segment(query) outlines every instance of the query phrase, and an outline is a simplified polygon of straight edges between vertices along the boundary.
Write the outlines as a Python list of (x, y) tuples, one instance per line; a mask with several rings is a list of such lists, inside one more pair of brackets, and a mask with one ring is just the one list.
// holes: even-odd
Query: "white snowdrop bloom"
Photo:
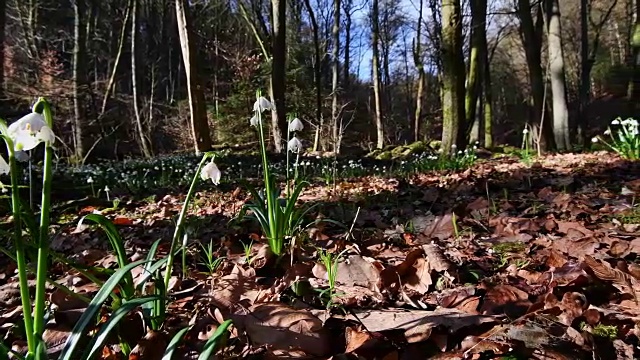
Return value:
[(288, 150), (294, 153), (299, 153), (302, 149), (302, 144), (298, 138), (294, 136), (288, 143), (287, 146)]
[(297, 118), (294, 118), (289, 124), (289, 131), (292, 132), (302, 131), (304, 127), (302, 121)]
[(0, 156), (0, 175), (4, 174), (8, 174), (10, 171), (10, 166), (2, 156)]
[(250, 126), (252, 126), (257, 127), (260, 123), (261, 120), (260, 119), (257, 115), (254, 115), (250, 120)]
[(525, 127), (523, 130), (523, 134), (526, 135), (529, 133), (529, 129)]
[(8, 127), (7, 134), (13, 141), (15, 150), (20, 151), (30, 150), (34, 148), (42, 142), (52, 144), (55, 140), (55, 136), (51, 128), (46, 123), (42, 115), (35, 113), (31, 113), (24, 116), (12, 124)]
[(451, 145), (451, 148), (454, 152), (457, 148), (457, 145), (456, 144), (452, 144), (454, 145)]
[(253, 111), (263, 112), (263, 111), (272, 109), (272, 104), (264, 97), (259, 97), (254, 104), (253, 109)]
[(210, 179), (215, 185), (219, 185), (221, 177), (221, 173), (214, 161), (213, 160), (203, 167), (200, 175), (202, 180), (206, 180)]
[(610, 135), (611, 134), (611, 130), (609, 129), (608, 129), (604, 131), (604, 135)]
[(106, 186), (105, 184), (104, 191), (108, 193), (109, 191), (110, 193), (110, 189), (107, 184)]
[(94, 180), (91, 176), (87, 178), (87, 183), (91, 184), (94, 183)]
[(599, 141), (598, 137), (593, 137), (591, 140), (592, 143), (597, 143)]
[(615, 119), (610, 123), (613, 125), (619, 125), (620, 123), (619, 119)]

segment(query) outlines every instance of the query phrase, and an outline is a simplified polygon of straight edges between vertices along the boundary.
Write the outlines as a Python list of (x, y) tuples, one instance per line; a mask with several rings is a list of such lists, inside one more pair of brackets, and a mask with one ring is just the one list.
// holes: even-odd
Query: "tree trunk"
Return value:
[(274, 102), (275, 109), (272, 113), (272, 135), (274, 142), (274, 151), (279, 154), (282, 150), (282, 132), (287, 130), (286, 109), (286, 12), (286, 0), (271, 0), (273, 29), (272, 32), (272, 63), (271, 86), (271, 91)]
[(176, 12), (176, 17), (187, 84), (192, 132), (194, 139), (194, 144), (196, 153), (208, 151), (211, 149), (212, 145), (208, 121), (204, 94), (203, 89), (200, 83), (198, 68), (196, 39), (193, 34), (187, 0), (175, 0)]
[[(482, 81), (481, 76), (484, 71), (484, 65), (482, 62), (485, 58), (481, 52), (486, 52), (486, 29), (485, 31), (486, 22), (487, 0), (470, 1), (472, 16), (471, 20), (470, 53), (469, 67), (466, 91), (465, 100), (465, 116), (467, 128), (466, 130), (469, 134), (474, 126), (479, 130), (481, 128), (476, 125), (476, 115), (478, 103), (482, 89), (481, 85)], [(477, 140), (479, 136), (479, 131), (477, 131), (477, 135), (474, 140)]]
[(588, 117), (586, 113), (586, 108), (589, 102), (590, 94), (590, 87), (591, 83), (590, 78), (590, 71), (591, 65), (589, 62), (589, 43), (588, 20), (588, 16), (590, 9), (589, 0), (580, 0), (580, 29), (581, 37), (580, 41), (581, 47), (580, 51), (581, 63), (579, 94), (579, 101), (578, 118), (577, 120), (579, 124), (581, 136), (580, 140), (584, 146), (587, 146), (591, 143), (587, 141)]
[[(520, 21), (520, 30), (526, 57), (529, 79), (531, 86), (531, 91), (530, 106), (532, 110), (531, 114), (530, 123), (532, 128), (531, 135), (541, 151), (549, 150), (554, 148), (553, 128), (546, 113), (545, 100), (545, 85), (542, 68), (541, 47), (541, 32), (539, 26), (534, 24), (529, 0), (518, 0), (518, 6), (517, 10)], [(542, 25), (542, 14), (540, 6), (537, 6), (538, 21), (537, 24)]]
[(333, 42), (332, 55), (332, 118), (333, 134), (332, 138), (333, 142), (333, 150), (335, 154), (339, 154), (340, 150), (340, 144), (338, 140), (341, 131), (339, 118), (340, 112), (338, 101), (339, 85), (339, 64), (340, 60), (339, 58), (340, 36), (340, 0), (334, 0), (334, 19), (332, 33)]
[(492, 149), (493, 145), (492, 124), (493, 124), (492, 103), (493, 99), (490, 66), (490, 62), (487, 49), (486, 37), (485, 35), (484, 44), (485, 49), (484, 54), (485, 59), (483, 61), (484, 66), (483, 77), (483, 91), (484, 99), (483, 103), (484, 109), (483, 113), (484, 123), (484, 147), (487, 149)]
[(465, 67), (462, 52), (462, 14), (459, 0), (442, 0), (442, 33), (441, 37), (442, 75), (442, 88), (441, 92), (443, 113), (442, 150), (444, 155), (450, 154), (454, 144), (461, 150), (465, 145), (465, 105), (464, 101), (465, 93)]
[(344, 59), (343, 64), (343, 82), (342, 86), (344, 91), (348, 91), (350, 87), (350, 55), (351, 35), (351, 31), (352, 23), (351, 16), (352, 0), (343, 0), (343, 9), (345, 16), (345, 26), (344, 24), (345, 32)]
[(384, 131), (381, 112), (380, 67), (379, 60), (380, 62), (379, 45), (379, 27), (378, 23), (379, 15), (379, 0), (373, 0), (372, 11), (372, 47), (373, 51), (372, 58), (372, 66), (375, 109), (375, 122), (377, 133), (377, 137), (376, 148), (381, 149), (384, 145)]
[(552, 97), (553, 115), (553, 129), (556, 146), (558, 150), (563, 151), (569, 150), (571, 146), (569, 130), (569, 120), (565, 80), (563, 51), (560, 15), (559, 0), (547, 0), (547, 11), (548, 49), (549, 67)]
[(100, 112), (97, 118), (101, 118), (104, 114), (106, 110), (107, 103), (109, 99), (111, 91), (114, 85), (118, 67), (123, 51), (126, 38), (126, 31), (130, 14), (131, 8), (131, 0), (129, 0), (127, 4), (127, 8), (125, 12), (125, 16), (123, 22), (118, 43), (118, 46), (113, 66), (107, 85), (103, 99)]
[(627, 92), (627, 98), (630, 104), (632, 114), (636, 113), (637, 103), (640, 99), (640, 9), (639, 0), (633, 0), (633, 22), (631, 32), (630, 46), (631, 48), (631, 55), (627, 61), (628, 64), (632, 70), (632, 75), (629, 80)]
[(138, 94), (137, 69), (137, 42), (138, 24), (137, 20), (138, 6), (138, 0), (132, 0), (132, 6), (131, 10), (132, 14), (131, 35), (131, 77), (133, 104), (135, 116), (135, 122), (138, 138), (143, 155), (148, 158), (152, 156), (151, 151), (147, 141), (140, 113)]
[(315, 114), (316, 119), (315, 120), (318, 125), (316, 131), (313, 147), (313, 151), (318, 151), (319, 146), (324, 124), (323, 125), (322, 108), (322, 78), (321, 57), (321, 53), (319, 35), (319, 30), (314, 11), (309, 0), (305, 0), (305, 5), (309, 14), (313, 32), (314, 52), (314, 64), (313, 69), (314, 73), (315, 93)]
[(423, 56), (421, 46), (421, 37), (423, 14), (423, 0), (419, 0), (419, 9), (416, 36), (413, 42), (413, 55), (414, 63), (416, 67), (418, 75), (417, 82), (416, 99), (416, 103), (413, 128), (414, 132), (414, 141), (416, 142), (420, 140), (420, 132), (422, 113), (422, 104), (424, 93), (425, 72), (422, 57)]
[(4, 71), (5, 57), (5, 37), (6, 15), (6, 0), (0, 0), (0, 101), (4, 100), (5, 94), (5, 75)]
[(74, 117), (73, 130), (74, 152), (75, 161), (82, 162), (85, 154), (84, 143), (84, 98), (83, 93), (86, 73), (85, 66), (85, 41), (84, 36), (86, 35), (84, 27), (83, 19), (85, 11), (84, 0), (75, 0), (73, 4), (74, 8), (74, 39), (73, 62), (73, 89)]

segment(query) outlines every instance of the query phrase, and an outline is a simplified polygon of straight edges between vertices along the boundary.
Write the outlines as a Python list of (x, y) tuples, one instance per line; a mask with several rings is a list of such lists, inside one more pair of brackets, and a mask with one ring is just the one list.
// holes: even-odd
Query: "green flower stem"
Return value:
[(183, 206), (176, 224), (176, 226), (172, 240), (170, 250), (168, 257), (166, 271), (164, 279), (164, 287), (168, 292), (169, 281), (170, 281), (175, 255), (176, 244), (182, 236), (184, 231), (184, 226), (185, 220), (191, 199), (195, 192), (195, 188), (201, 172), (202, 168), (209, 157), (208, 153), (205, 153), (202, 158), (199, 164), (185, 199)]
[(11, 192), (14, 229), (14, 244), (16, 255), (21, 298), (24, 318), (25, 331), (27, 339), (28, 352), (31, 354), (36, 354), (36, 345), (33, 328), (32, 306), (29, 291), (27, 275), (27, 266), (25, 250), (25, 246), (22, 239), (21, 209), (20, 209), (18, 168), (13, 147), (13, 143), (7, 140), (9, 159), (12, 194)]
[[(48, 142), (45, 146), (43, 176), (43, 183), (41, 199), (41, 204), (40, 225), (38, 241), (38, 256), (36, 270), (37, 271), (36, 282), (34, 321), (34, 328), (35, 336), (41, 337), (44, 330), (45, 295), (47, 291), (45, 287), (48, 269), (49, 247), (50, 200), (50, 196), (52, 183), (52, 170), (53, 148)], [(53, 123), (50, 105), (45, 99), (41, 98), (34, 106), (34, 110), (41, 103), (43, 108), (42, 113), (46, 123), (51, 128), (53, 128)]]
[(260, 139), (265, 185), (265, 195), (267, 202), (267, 209), (269, 225), (269, 229), (268, 240), (272, 251), (278, 258), (281, 254), (281, 249), (274, 246), (278, 241), (277, 226), (274, 216), (274, 207), (278, 204), (272, 204), (271, 182), (271, 178), (268, 166), (268, 162), (266, 154), (266, 149), (264, 133), (262, 122), (262, 115), (260, 109), (258, 111), (258, 124)]
[[(287, 141), (285, 150), (286, 152), (286, 177), (285, 175), (286, 183), (286, 194), (287, 198), (291, 195), (290, 189), (289, 169), (290, 163), (290, 158), (289, 153), (288, 144), (290, 140), (290, 130), (288, 125), (287, 127)], [(291, 119), (289, 119), (290, 123)]]

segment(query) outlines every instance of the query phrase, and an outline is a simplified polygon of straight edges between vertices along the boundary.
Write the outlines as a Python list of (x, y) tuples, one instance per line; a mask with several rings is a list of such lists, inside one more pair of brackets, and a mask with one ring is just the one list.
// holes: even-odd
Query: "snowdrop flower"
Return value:
[(609, 129), (608, 129), (604, 131), (604, 135), (610, 135), (611, 134), (611, 130)]
[(10, 125), (7, 131), (8, 136), (13, 140), (15, 150), (20, 151), (30, 150), (36, 147), (39, 143), (44, 142), (51, 144), (55, 141), (55, 136), (52, 130), (46, 123), (42, 115), (35, 113), (30, 113)]
[(10, 166), (9, 165), (1, 155), (0, 157), (0, 175), (4, 174), (8, 174), (10, 170)]
[(452, 144), (454, 145), (451, 145), (451, 150), (455, 151), (457, 149), (457, 145), (456, 144)]
[(87, 179), (87, 183), (92, 184), (94, 181), (92, 177), (88, 177)]
[(287, 146), (288, 150), (294, 153), (296, 153), (300, 152), (302, 148), (302, 144), (298, 138), (294, 136), (288, 143)]
[(613, 125), (619, 125), (620, 123), (619, 119), (615, 119), (610, 123)]
[(257, 115), (254, 115), (250, 120), (250, 126), (252, 126), (257, 127), (260, 123), (261, 120), (260, 119)]
[(221, 173), (214, 161), (213, 160), (203, 167), (200, 175), (202, 180), (206, 180), (210, 179), (215, 185), (219, 185), (221, 177)]
[(592, 143), (597, 143), (599, 141), (598, 137), (593, 137), (591, 140)]
[(529, 129), (525, 127), (523, 130), (523, 134), (526, 135), (529, 133)]
[(272, 109), (272, 104), (264, 97), (259, 97), (254, 104), (253, 109), (253, 111), (263, 112), (263, 111)]
[(302, 131), (304, 127), (303, 123), (297, 118), (294, 118), (289, 124), (289, 131), (292, 132)]

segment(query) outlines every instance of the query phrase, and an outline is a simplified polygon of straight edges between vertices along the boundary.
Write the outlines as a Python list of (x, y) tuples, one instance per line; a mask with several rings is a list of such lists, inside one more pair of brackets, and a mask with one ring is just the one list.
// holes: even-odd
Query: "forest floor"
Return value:
[[(330, 219), (343, 225), (315, 220), (296, 241), (293, 255), (274, 261), (257, 225), (235, 219), (250, 195), (241, 187), (197, 193), (187, 221), (189, 245), (187, 277), (172, 277), (167, 319), (161, 332), (146, 331), (136, 316), (128, 317), (121, 329), (134, 348), (128, 359), (160, 359), (166, 344), (177, 330), (192, 324), (178, 350), (180, 359), (191, 359), (222, 321), (232, 319), (231, 335), (217, 358), (418, 359), (639, 359), (640, 353), (640, 163), (627, 162), (610, 153), (550, 155), (527, 165), (512, 157), (479, 161), (464, 171), (440, 171), (395, 178), (368, 176), (339, 182), (334, 185), (310, 185), (299, 199), (306, 204), (318, 204), (313, 216), (316, 220)], [(116, 207), (101, 203), (76, 203), (55, 211), (52, 249), (78, 263), (96, 267), (117, 268), (116, 259), (99, 227), (77, 226), (81, 215), (98, 212), (113, 220), (125, 242), (130, 260), (144, 258), (154, 240), (163, 239), (158, 253), (166, 253), (185, 194), (167, 194), (141, 199), (122, 199)], [(5, 257), (0, 261), (0, 334), (21, 321), (15, 265)], [(82, 306), (53, 290), (50, 299), (57, 312), (45, 333), (45, 340), (52, 350), (64, 342)], [(68, 266), (56, 262), (49, 275), (90, 298), (99, 288)], [(332, 301), (315, 290), (328, 288), (328, 272), (319, 257), (322, 249), (339, 257)], [(102, 349), (103, 359), (123, 359), (116, 341), (112, 341)], [(207, 268), (204, 249), (211, 243), (215, 258), (224, 257), (218, 269)]]

